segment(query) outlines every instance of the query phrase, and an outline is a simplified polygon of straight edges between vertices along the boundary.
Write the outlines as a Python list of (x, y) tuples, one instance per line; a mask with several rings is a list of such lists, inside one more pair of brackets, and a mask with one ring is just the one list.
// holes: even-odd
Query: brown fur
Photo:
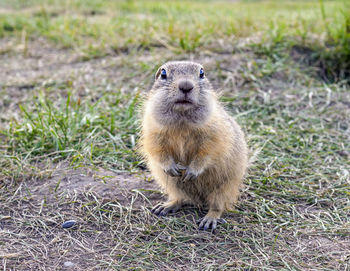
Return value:
[[(239, 194), (239, 190), (247, 165), (247, 149), (243, 133), (233, 118), (228, 115), (220, 104), (208, 80), (198, 76), (200, 65), (192, 62), (169, 62), (164, 65), (157, 71), (155, 83), (145, 103), (142, 124), (142, 133), (140, 143), (142, 153), (155, 179), (169, 196), (169, 201), (161, 206), (158, 213), (163, 215), (172, 210), (177, 210), (184, 202), (209, 207), (209, 211), (201, 225), (205, 229), (210, 228), (214, 229), (219, 218), (224, 210), (231, 207), (236, 201)], [(184, 96), (178, 88), (178, 83), (182, 80), (190, 80), (194, 85), (193, 91), (186, 96), (193, 102), (189, 105), (176, 105), (175, 101)], [(175, 164), (185, 167), (180, 176), (172, 177), (165, 172)], [(168, 77), (165, 81), (158, 76), (162, 67), (167, 70)], [(194, 179), (183, 181), (184, 177), (188, 173), (194, 174)]]

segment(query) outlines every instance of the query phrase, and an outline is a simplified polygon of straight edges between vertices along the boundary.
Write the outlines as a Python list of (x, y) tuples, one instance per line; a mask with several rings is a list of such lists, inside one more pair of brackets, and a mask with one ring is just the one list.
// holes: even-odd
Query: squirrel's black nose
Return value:
[(184, 93), (189, 93), (194, 87), (193, 83), (191, 81), (185, 80), (183, 82), (182, 80), (179, 84), (179, 86), (178, 86), (180, 91)]

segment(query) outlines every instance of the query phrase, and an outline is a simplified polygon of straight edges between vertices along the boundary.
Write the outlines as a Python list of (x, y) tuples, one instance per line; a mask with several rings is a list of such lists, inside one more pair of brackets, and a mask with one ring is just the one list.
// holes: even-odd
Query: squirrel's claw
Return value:
[(154, 208), (152, 208), (151, 212), (156, 215), (159, 216), (164, 216), (168, 214), (169, 213), (175, 213), (181, 207), (178, 205), (172, 205), (167, 207), (165, 203), (159, 203), (161, 204), (157, 204)]
[(217, 225), (217, 219), (215, 218), (213, 218), (205, 216), (200, 222), (199, 226), (199, 230), (202, 230), (207, 231), (205, 230), (211, 229), (211, 231), (214, 231)]
[(199, 230), (203, 230), (205, 231), (209, 229), (210, 230), (213, 232), (214, 232), (215, 228), (216, 230), (217, 224), (223, 224), (227, 223), (225, 219), (221, 218), (218, 218), (218, 219), (205, 216), (196, 223), (199, 223)]
[(189, 168), (188, 167), (184, 174), (182, 180), (184, 182), (191, 181), (197, 178), (199, 175), (198, 173), (194, 171)]
[(182, 171), (186, 169), (187, 168), (183, 166), (178, 164), (172, 163), (172, 164), (168, 169), (164, 169), (164, 172), (168, 175), (172, 176), (173, 177), (178, 177), (182, 175)]

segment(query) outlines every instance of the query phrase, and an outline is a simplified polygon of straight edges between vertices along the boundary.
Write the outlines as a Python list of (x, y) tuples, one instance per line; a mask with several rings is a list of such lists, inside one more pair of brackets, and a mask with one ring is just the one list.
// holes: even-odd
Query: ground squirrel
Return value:
[(164, 215), (175, 212), (184, 204), (188, 203), (210, 208), (207, 215), (200, 220), (199, 228), (205, 230), (210, 229), (214, 230), (224, 210), (236, 202), (247, 165), (247, 147), (242, 130), (232, 117), (230, 117), (218, 100), (217, 94), (204, 74), (204, 69), (200, 64), (183, 61), (174, 61), (162, 65), (156, 73), (153, 86), (144, 105), (140, 146), (148, 166), (155, 179), (167, 193), (169, 198), (167, 202), (158, 205), (151, 210), (155, 215)]

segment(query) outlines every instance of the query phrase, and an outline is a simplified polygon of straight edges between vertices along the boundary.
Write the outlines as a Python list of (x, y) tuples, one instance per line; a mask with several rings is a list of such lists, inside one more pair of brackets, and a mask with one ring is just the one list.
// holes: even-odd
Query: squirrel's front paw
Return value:
[(183, 182), (195, 180), (201, 173), (201, 171), (195, 170), (189, 167), (188, 167), (182, 177), (182, 180)]
[(164, 169), (164, 172), (168, 175), (172, 176), (173, 177), (178, 177), (182, 175), (182, 172), (187, 168), (183, 166), (175, 163), (174, 161), (170, 166), (170, 167)]

